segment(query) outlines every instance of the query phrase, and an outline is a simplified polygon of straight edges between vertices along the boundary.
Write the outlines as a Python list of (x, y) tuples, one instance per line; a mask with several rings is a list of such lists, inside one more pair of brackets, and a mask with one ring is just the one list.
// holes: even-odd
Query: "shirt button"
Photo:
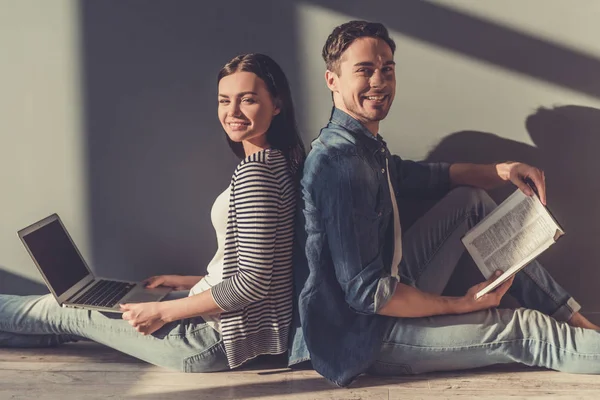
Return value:
[(381, 173), (385, 173), (385, 168), (382, 168), (381, 171)]
[(382, 147), (380, 151), (382, 152), (380, 153), (382, 153), (386, 152), (385, 151), (384, 147), (383, 149)]

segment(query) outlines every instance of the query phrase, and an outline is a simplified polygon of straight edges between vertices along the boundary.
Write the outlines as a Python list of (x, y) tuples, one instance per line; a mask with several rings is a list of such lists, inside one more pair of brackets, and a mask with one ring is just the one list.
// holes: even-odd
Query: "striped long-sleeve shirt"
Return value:
[(221, 315), (221, 331), (230, 368), (234, 368), (261, 354), (277, 354), (286, 351), (292, 312), (292, 261), (293, 229), (296, 194), (294, 185), (287, 161), (280, 151), (268, 149), (250, 155), (239, 164), (232, 177), (228, 219), (226, 232), (223, 281), (211, 288), (214, 301), (225, 311)]

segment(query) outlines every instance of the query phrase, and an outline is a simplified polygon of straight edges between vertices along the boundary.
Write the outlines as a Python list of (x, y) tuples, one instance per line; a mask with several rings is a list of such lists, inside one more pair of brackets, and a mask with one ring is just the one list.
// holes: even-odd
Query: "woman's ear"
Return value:
[(281, 102), (279, 99), (275, 99), (274, 104), (273, 117), (279, 114), (280, 114), (281, 110)]

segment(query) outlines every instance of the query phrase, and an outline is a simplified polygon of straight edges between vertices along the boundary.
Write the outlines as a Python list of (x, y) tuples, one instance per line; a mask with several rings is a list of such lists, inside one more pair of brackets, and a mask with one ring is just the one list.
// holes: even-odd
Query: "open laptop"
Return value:
[(158, 301), (170, 292), (170, 288), (147, 289), (141, 282), (130, 282), (115, 280), (109, 280), (95, 277), (78, 250), (57, 214), (54, 214), (19, 231), (18, 234), (42, 275), (48, 288), (61, 306), (112, 312), (121, 312), (119, 304)]

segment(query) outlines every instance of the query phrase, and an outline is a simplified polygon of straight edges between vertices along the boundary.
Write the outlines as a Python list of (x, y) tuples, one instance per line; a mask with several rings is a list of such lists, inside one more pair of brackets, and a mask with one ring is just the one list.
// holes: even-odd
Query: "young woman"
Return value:
[(165, 275), (148, 278), (148, 287), (167, 286), (179, 290), (189, 290), (189, 296), (174, 293), (164, 301), (122, 305), (123, 317), (78, 309), (61, 308), (51, 296), (20, 296), (0, 295), (0, 347), (38, 347), (55, 345), (83, 338), (98, 342), (153, 364), (187, 372), (208, 372), (235, 368), (262, 354), (278, 354), (287, 350), (287, 338), (292, 316), (292, 246), (297, 177), (304, 159), (304, 148), (297, 132), (293, 105), (288, 82), (281, 68), (270, 57), (260, 54), (248, 54), (235, 57), (218, 74), (218, 115), (231, 148), (242, 160), (235, 170), (230, 185), (215, 201), (211, 214), (218, 241), (218, 250), (210, 264), (206, 277)]

